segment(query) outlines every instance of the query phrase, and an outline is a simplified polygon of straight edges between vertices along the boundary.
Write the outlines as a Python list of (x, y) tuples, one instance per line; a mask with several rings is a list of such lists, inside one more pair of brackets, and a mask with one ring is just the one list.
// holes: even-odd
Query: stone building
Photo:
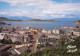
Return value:
[(27, 40), (28, 36), (17, 36), (9, 35), (5, 35), (5, 38), (3, 39), (9, 39), (13, 41), (11, 42), (17, 42), (15, 41), (22, 42), (27, 42)]
[(52, 33), (57, 34), (64, 34), (64, 31), (62, 29), (58, 29), (57, 28), (53, 29)]
[(70, 31), (74, 34), (72, 35), (80, 36), (80, 30), (72, 30)]
[(2, 40), (4, 38), (5, 34), (6, 33), (0, 33), (0, 40)]
[(51, 38), (60, 39), (61, 35), (55, 34), (48, 34), (48, 38)]
[(43, 37), (39, 37), (38, 42), (38, 44), (44, 44), (48, 43), (51, 44), (55, 44), (57, 40), (58, 39), (53, 38)]

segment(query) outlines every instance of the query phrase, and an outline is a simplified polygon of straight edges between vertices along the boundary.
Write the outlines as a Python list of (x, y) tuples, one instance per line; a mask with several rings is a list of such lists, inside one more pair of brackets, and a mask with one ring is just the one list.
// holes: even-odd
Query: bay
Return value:
[(58, 28), (61, 29), (61, 28), (66, 26), (70, 27), (75, 25), (74, 22), (76, 21), (68, 21), (56, 22), (49, 22), (37, 21), (30, 21), (26, 22), (22, 21), (5, 21), (3, 22), (10, 23), (12, 24), (10, 25), (4, 25), (5, 28), (5, 26), (10, 27), (14, 26), (25, 27), (34, 27), (42, 29), (53, 30), (54, 28)]

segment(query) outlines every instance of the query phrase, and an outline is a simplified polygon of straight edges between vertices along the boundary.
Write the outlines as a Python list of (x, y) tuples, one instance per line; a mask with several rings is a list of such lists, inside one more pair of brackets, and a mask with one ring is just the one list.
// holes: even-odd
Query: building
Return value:
[(79, 29), (79, 26), (72, 26), (74, 27), (70, 27), (70, 29)]
[(60, 39), (61, 35), (55, 34), (48, 34), (48, 38), (51, 38)]
[(0, 40), (1, 40), (5, 37), (5, 33), (0, 33)]
[(38, 38), (38, 44), (44, 44), (48, 43), (51, 44), (55, 44), (57, 40), (58, 39), (52, 38), (50, 38), (42, 36)]
[(16, 36), (12, 35), (5, 35), (4, 39), (8, 40), (7, 39), (13, 40), (11, 41), (13, 42), (17, 42), (15, 41), (22, 42), (27, 42), (27, 37), (29, 36), (25, 36), (15, 35)]
[(48, 30), (48, 34), (52, 34), (52, 31), (50, 30)]
[(60, 29), (54, 28), (56, 29), (53, 29), (52, 33), (57, 34), (64, 34), (64, 31)]
[(47, 30), (43, 29), (42, 32), (43, 33), (47, 34), (51, 34), (53, 32), (51, 30)]
[(43, 28), (42, 33), (48, 33), (48, 31), (44, 29)]
[(79, 26), (73, 26), (73, 28), (79, 28)]
[(68, 36), (73, 35), (73, 33), (71, 32), (66, 32), (67, 37)]
[(19, 31), (19, 34), (25, 34), (27, 32), (25, 31)]
[(72, 35), (80, 36), (80, 30), (72, 30), (70, 31), (74, 34)]

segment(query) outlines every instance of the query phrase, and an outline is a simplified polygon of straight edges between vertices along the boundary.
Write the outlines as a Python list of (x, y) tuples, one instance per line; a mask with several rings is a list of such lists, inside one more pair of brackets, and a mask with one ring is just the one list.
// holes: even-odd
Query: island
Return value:
[(4, 17), (0, 17), (0, 21), (7, 21), (10, 20)]
[(0, 17), (0, 26), (3, 25), (12, 25), (4, 22), (1, 21), (8, 21), (10, 20), (4, 17)]
[(0, 25), (6, 25), (8, 23), (3, 22), (0, 22)]
[(40, 21), (51, 22), (58, 22), (60, 21), (49, 20), (45, 20), (37, 19), (34, 19), (30, 20), (21, 20), (24, 21)]
[(27, 21), (25, 22), (30, 21), (41, 21), (52, 22), (58, 22), (60, 21), (48, 20), (44, 20), (38, 19), (26, 20), (11, 20), (4, 17), (0, 17), (0, 21)]

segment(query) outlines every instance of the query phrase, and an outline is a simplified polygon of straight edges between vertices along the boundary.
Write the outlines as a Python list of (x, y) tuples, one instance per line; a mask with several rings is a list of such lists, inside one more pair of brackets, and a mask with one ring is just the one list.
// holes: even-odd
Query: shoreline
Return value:
[(10, 23), (0, 22), (0, 26), (5, 25), (12, 25)]
[(4, 22), (0, 22), (0, 26), (2, 25), (6, 25), (8, 24)]
[(59, 21), (48, 20), (4, 20), (7, 21), (21, 21), (26, 22), (31, 21), (42, 22), (40, 21), (47, 22), (61, 22)]
[[(24, 21), (2, 21), (6, 23), (11, 23), (11, 25), (10, 26), (20, 26), (20, 27), (36, 27), (41, 29), (42, 28), (42, 29), (48, 29), (48, 30), (52, 30), (52, 29), (57, 27), (57, 28), (60, 28), (60, 29), (65, 26), (71, 27), (70, 26), (73, 26), (74, 24), (73, 24), (74, 22), (44, 22), (44, 21), (28, 21), (28, 22), (24, 22)], [(8, 25), (4, 25), (4, 26), (8, 26)], [(68, 25), (70, 23), (70, 25)], [(67, 25), (66, 24), (67, 24)]]
[(80, 24), (80, 20), (79, 20), (74, 23), (76, 24)]

